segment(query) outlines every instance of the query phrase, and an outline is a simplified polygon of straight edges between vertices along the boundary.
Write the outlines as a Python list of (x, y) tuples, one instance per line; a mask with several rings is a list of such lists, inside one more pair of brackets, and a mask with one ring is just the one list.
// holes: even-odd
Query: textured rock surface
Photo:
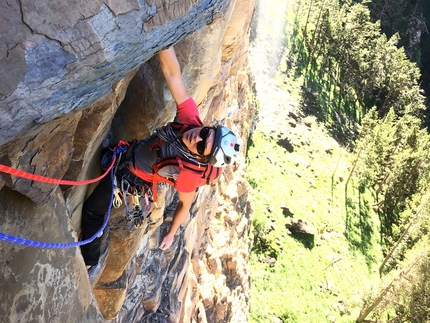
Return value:
[(0, 124), (0, 145), (37, 125), (88, 105), (109, 94), (114, 83), (122, 79), (132, 70), (151, 57), (157, 51), (200, 29), (207, 23), (213, 21), (217, 15), (224, 15), (230, 4), (228, 0), (207, 0), (165, 1), (159, 0), (113, 1), (89, 1), (75, 0), (66, 2), (59, 0), (50, 1), (12, 0), (0, 4), (2, 15), (2, 24), (0, 39), (0, 58), (2, 75), (9, 75), (0, 81), (0, 102), (2, 109)]
[[(207, 124), (223, 123), (234, 129), (246, 143), (254, 110), (251, 90), (253, 82), (247, 66), (248, 29), (253, 10), (253, 0), (200, 0), (175, 1), (147, 0), (113, 1), (12, 1), (0, 3), (0, 71), (4, 77), (0, 81), (0, 163), (32, 173), (55, 178), (81, 180), (100, 176), (98, 156), (101, 148), (118, 141), (145, 137), (157, 127), (173, 119), (175, 108), (161, 75), (157, 60), (152, 56), (159, 50), (174, 43), (183, 71), (184, 79)], [(1, 286), (0, 321), (9, 322), (247, 322), (249, 306), (249, 273), (247, 267), (249, 244), (250, 209), (243, 150), (241, 163), (228, 169), (216, 185), (201, 188), (188, 218), (178, 232), (172, 247), (163, 252), (156, 247), (168, 228), (176, 201), (174, 189), (166, 186), (159, 186), (157, 204), (151, 216), (140, 229), (134, 229), (123, 219), (124, 208), (113, 210), (109, 223), (110, 233), (105, 233), (103, 261), (88, 275), (78, 249), (39, 249), (0, 242)], [(0, 200), (1, 204), (0, 231), (38, 241), (69, 242), (79, 240), (82, 202), (94, 186), (59, 186), (32, 181), (0, 173)]]

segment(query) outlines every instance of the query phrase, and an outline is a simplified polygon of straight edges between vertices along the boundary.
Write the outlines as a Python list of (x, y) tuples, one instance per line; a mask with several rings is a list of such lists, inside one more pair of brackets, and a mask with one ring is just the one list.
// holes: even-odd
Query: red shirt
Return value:
[[(211, 181), (217, 178), (221, 173), (223, 169), (215, 167), (208, 166), (202, 177), (202, 174), (197, 173), (183, 167), (181, 160), (177, 157), (178, 163), (177, 174), (176, 178), (167, 178), (149, 173), (134, 165), (134, 169), (129, 169), (132, 173), (148, 182), (153, 182), (154, 185), (153, 190), (155, 190), (155, 182), (159, 182), (162, 181), (174, 186), (179, 192), (191, 192), (195, 191), (197, 187), (205, 185), (207, 182), (207, 177), (209, 177)], [(182, 124), (197, 126), (202, 127), (203, 123), (200, 118), (197, 106), (192, 97), (177, 106), (177, 115), (178, 121)], [(203, 171), (207, 166), (201, 165)], [(143, 144), (140, 148), (144, 148)], [(141, 153), (142, 149), (138, 152)]]
[(177, 106), (177, 115), (180, 123), (190, 125), (196, 125), (202, 127), (203, 123), (200, 118), (198, 109), (196, 104), (192, 97), (188, 99)]

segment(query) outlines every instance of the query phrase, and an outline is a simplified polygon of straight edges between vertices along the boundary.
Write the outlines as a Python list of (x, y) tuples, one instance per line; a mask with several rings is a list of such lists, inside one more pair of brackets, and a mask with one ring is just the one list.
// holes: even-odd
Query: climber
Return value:
[[(223, 167), (230, 165), (239, 154), (240, 147), (238, 139), (230, 129), (224, 126), (210, 127), (205, 127), (200, 119), (198, 108), (188, 93), (182, 78), (180, 67), (173, 47), (158, 52), (158, 57), (163, 74), (173, 97), (177, 105), (177, 122), (172, 122), (163, 127), (157, 129), (155, 134), (144, 140), (131, 142), (127, 151), (121, 158), (116, 168), (116, 179), (121, 180), (127, 179), (127, 185), (135, 186), (146, 195), (156, 194), (156, 182), (165, 182), (175, 187), (178, 193), (179, 200), (168, 232), (164, 237), (159, 245), (160, 249), (164, 250), (170, 247), (173, 241), (175, 233), (188, 214), (195, 195), (197, 187), (207, 184), (219, 177)], [(100, 229), (109, 206), (112, 183), (108, 175), (102, 181), (84, 203), (82, 214), (82, 239), (86, 239), (92, 236)], [(91, 243), (81, 247), (82, 254), (87, 266), (97, 265), (99, 259), (101, 240), (100, 236)]]

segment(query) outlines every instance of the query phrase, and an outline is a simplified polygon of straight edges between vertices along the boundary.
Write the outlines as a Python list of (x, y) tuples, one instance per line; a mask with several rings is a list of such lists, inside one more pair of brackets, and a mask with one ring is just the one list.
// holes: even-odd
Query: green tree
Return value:
[(306, 85), (308, 89), (318, 93), (318, 104), (326, 108), (326, 113), (332, 116), (333, 121), (339, 115), (345, 114), (354, 120), (360, 121), (364, 114), (375, 105), (381, 118), (385, 116), (392, 107), (398, 116), (411, 113), (420, 118), (425, 108), (424, 101), (418, 83), (420, 72), (415, 63), (410, 62), (402, 48), (398, 48), (399, 35), (395, 34), (389, 39), (381, 33), (379, 22), (373, 23), (368, 9), (365, 5), (344, 3), (340, 7), (337, 1), (313, 1), (311, 6), (307, 6), (307, 22), (301, 29), (305, 46), (297, 46), (307, 50), (303, 55), (308, 55), (306, 69)]
[(415, 279), (412, 285), (411, 296), (410, 301), (408, 305), (408, 312), (407, 319), (412, 323), (421, 323), (430, 321), (430, 281), (429, 277), (430, 267), (430, 257), (427, 255), (421, 265), (415, 277)]
[(374, 21), (380, 21), (382, 30), (389, 38), (398, 32), (401, 38), (399, 42), (399, 46), (404, 48), (409, 58), (413, 61), (419, 63), (420, 59), (420, 32), (425, 30), (422, 5), (422, 0), (373, 0), (366, 3), (371, 12), (371, 16)]
[(363, 121), (361, 139), (356, 146), (363, 150), (360, 154), (360, 163), (357, 169), (361, 184), (373, 189), (375, 200), (374, 210), (378, 213), (381, 223), (381, 239), (384, 243), (389, 245), (391, 241), (395, 241), (399, 238), (397, 234), (393, 236), (394, 228), (404, 223), (400, 216), (407, 207), (413, 196), (427, 189), (429, 180), (429, 161), (430, 137), (426, 131), (420, 128), (420, 119), (407, 115), (398, 118), (392, 109), (384, 119), (378, 119), (376, 109), (370, 111)]

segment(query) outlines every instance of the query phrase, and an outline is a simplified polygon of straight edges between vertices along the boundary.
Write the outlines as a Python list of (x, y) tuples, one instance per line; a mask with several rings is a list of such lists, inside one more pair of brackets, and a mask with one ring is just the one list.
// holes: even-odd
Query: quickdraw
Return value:
[[(144, 220), (150, 216), (152, 207), (153, 198), (151, 190), (148, 186), (141, 186), (129, 183), (129, 181), (123, 177), (121, 179), (120, 188), (118, 184), (117, 178), (115, 178), (114, 201), (113, 207), (118, 208), (122, 205), (122, 201), (124, 201), (126, 212), (125, 218), (129, 221), (133, 222), (135, 228), (140, 228), (142, 225)], [(144, 202), (143, 209), (141, 203), (142, 198)]]
[[(149, 217), (151, 213), (153, 200), (153, 196), (151, 188), (147, 185), (142, 186), (128, 180), (127, 180), (125, 175), (121, 176), (117, 176), (117, 170), (121, 168), (119, 166), (122, 156), (122, 151), (118, 156), (115, 170), (113, 195), (112, 205), (115, 209), (121, 207), (124, 200), (126, 212), (125, 219), (133, 223), (135, 228), (140, 228), (142, 225), (145, 219)], [(133, 146), (126, 142), (120, 141), (119, 145), (127, 145), (131, 150)], [(145, 200), (144, 206), (142, 209), (141, 202), (142, 197)], [(102, 158), (102, 165), (104, 160), (108, 154), (105, 154)]]

